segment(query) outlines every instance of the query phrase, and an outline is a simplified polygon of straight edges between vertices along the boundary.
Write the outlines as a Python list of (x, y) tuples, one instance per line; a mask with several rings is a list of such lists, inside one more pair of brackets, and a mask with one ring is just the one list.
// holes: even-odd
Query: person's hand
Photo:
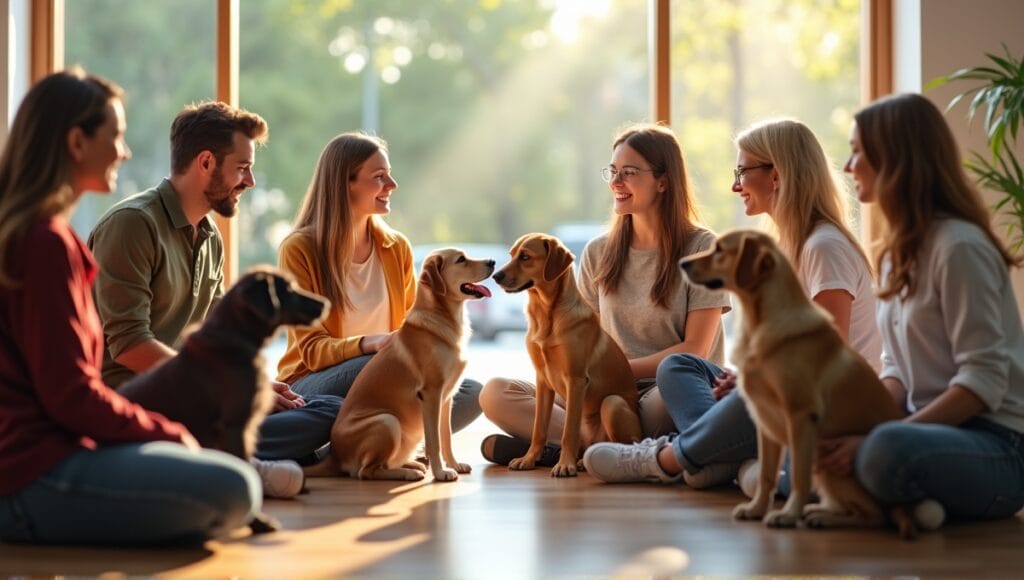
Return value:
[(853, 462), (857, 452), (865, 437), (860, 435), (853, 435), (834, 438), (820, 439), (818, 443), (818, 457), (814, 467), (815, 471), (826, 471), (842, 475), (851, 475), (853, 471)]
[(272, 380), (271, 384), (275, 393), (274, 406), (272, 412), (277, 412), (286, 410), (299, 408), (305, 406), (305, 400), (298, 394), (291, 390), (288, 384), (281, 382)]
[(390, 343), (393, 337), (393, 333), (386, 333), (382, 334), (378, 334), (366, 335), (361, 339), (360, 344), (361, 352), (364, 354), (372, 354), (377, 352)]
[(727, 369), (723, 369), (722, 373), (715, 380), (712, 386), (712, 393), (716, 401), (720, 400), (736, 387), (737, 376), (734, 371)]

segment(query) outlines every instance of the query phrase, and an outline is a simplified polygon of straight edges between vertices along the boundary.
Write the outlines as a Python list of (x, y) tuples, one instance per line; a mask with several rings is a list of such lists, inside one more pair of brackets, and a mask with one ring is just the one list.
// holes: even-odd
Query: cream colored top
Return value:
[(355, 335), (366, 335), (386, 333), (390, 330), (390, 305), (383, 268), (376, 251), (371, 248), (370, 256), (362, 263), (351, 263), (347, 269), (344, 281), (344, 290), (351, 304), (352, 308), (346, 312), (346, 325), (349, 332)]

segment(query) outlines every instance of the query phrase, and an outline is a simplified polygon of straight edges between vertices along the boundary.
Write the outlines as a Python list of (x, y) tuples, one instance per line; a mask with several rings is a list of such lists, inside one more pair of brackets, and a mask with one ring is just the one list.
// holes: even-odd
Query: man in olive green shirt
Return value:
[[(222, 237), (208, 214), (211, 210), (228, 217), (235, 215), (240, 195), (255, 184), (252, 171), (256, 146), (267, 138), (268, 127), (260, 116), (220, 103), (210, 102), (184, 107), (171, 126), (172, 174), (156, 187), (119, 202), (103, 216), (90, 235), (89, 244), (101, 268), (93, 290), (106, 341), (103, 374), (106, 383), (116, 389), (137, 374), (152, 368), (177, 354), (173, 347), (187, 326), (202, 321), (222, 294), (224, 251)], [(293, 459), (315, 461), (315, 451), (329, 441), (330, 430), (343, 399), (324, 395), (306, 401), (284, 384), (275, 381), (275, 410), (261, 425), (257, 456), (263, 459)], [(286, 492), (272, 490), (264, 476), (265, 494), (279, 496), (295, 495), (297, 488)], [(255, 462), (263, 477), (262, 463)]]

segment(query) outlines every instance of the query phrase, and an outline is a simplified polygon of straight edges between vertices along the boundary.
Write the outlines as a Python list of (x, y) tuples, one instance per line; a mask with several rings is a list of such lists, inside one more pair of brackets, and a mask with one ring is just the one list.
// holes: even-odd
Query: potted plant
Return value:
[(968, 110), (969, 123), (981, 107), (985, 109), (984, 121), (989, 150), (987, 156), (974, 152), (966, 162), (968, 169), (975, 175), (980, 186), (1003, 195), (994, 208), (1012, 217), (1008, 225), (1010, 243), (1015, 252), (1024, 248), (1024, 171), (1014, 152), (1017, 142), (1018, 129), (1024, 124), (1024, 55), (1016, 59), (1004, 44), (1005, 57), (987, 53), (989, 65), (961, 69), (949, 75), (936, 78), (926, 86), (926, 90), (946, 83), (958, 81), (979, 81), (978, 85), (963, 91), (952, 99), (947, 108), (947, 112), (963, 99), (973, 94)]

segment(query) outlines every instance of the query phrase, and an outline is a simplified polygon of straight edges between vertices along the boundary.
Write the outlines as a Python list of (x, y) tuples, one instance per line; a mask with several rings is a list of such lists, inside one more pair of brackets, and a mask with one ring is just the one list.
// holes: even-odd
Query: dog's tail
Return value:
[(340, 470), (340, 466), (332, 454), (328, 454), (323, 460), (318, 463), (303, 468), (303, 472), (306, 477), (333, 477), (345, 474)]

